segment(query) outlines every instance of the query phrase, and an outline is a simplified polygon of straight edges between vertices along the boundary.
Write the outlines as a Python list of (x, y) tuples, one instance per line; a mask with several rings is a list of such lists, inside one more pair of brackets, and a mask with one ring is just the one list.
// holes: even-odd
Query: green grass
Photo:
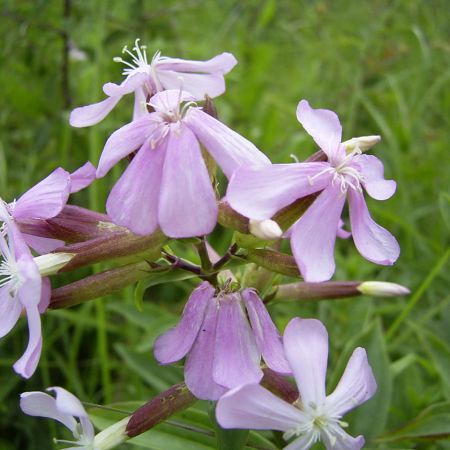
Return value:
[[(240, 64), (227, 76), (227, 93), (216, 101), (220, 118), (265, 151), (274, 162), (290, 162), (293, 153), (303, 160), (314, 150), (314, 144), (298, 123), (294, 113), (299, 100), (306, 97), (313, 106), (336, 110), (343, 122), (344, 138), (379, 133), (384, 139), (372, 152), (384, 161), (386, 176), (398, 181), (397, 195), (385, 202), (368, 201), (373, 217), (397, 236), (403, 252), (395, 267), (376, 266), (363, 260), (349, 241), (338, 244), (336, 279), (387, 280), (410, 286), (413, 295), (403, 299), (360, 298), (316, 304), (277, 304), (271, 310), (281, 329), (294, 315), (318, 317), (328, 326), (330, 337), (330, 388), (336, 382), (353, 347), (367, 346), (380, 388), (376, 398), (348, 417), (353, 432), (363, 431), (370, 441), (370, 448), (437, 449), (450, 448), (449, 441), (416, 439), (440, 424), (449, 432), (450, 370), (450, 327), (448, 269), (449, 226), (448, 139), (450, 99), (449, 80), (448, 2), (444, 1), (255, 1), (110, 1), (102, 0), (73, 2), (70, 16), (63, 20), (62, 1), (3, 1), (0, 10), (2, 107), (0, 111), (0, 195), (10, 202), (60, 164), (72, 171), (89, 158), (95, 164), (108, 135), (130, 119), (131, 99), (124, 100), (105, 121), (90, 129), (71, 129), (68, 124), (68, 98), (74, 107), (102, 100), (102, 83), (120, 80), (121, 67), (112, 61), (125, 43), (129, 45), (139, 36), (150, 54), (160, 49), (164, 55), (204, 60), (226, 50), (234, 53)], [(26, 323), (0, 341), (0, 450), (52, 448), (51, 436), (63, 437), (59, 426), (20, 414), (17, 394), (26, 390), (39, 390), (52, 385), (63, 385), (87, 402), (104, 404), (112, 402), (143, 401), (183, 378), (179, 367), (158, 367), (150, 353), (154, 338), (175, 321), (194, 282), (187, 281), (152, 288), (146, 293), (144, 314), (135, 315), (133, 289), (81, 306), (44, 315), (44, 350), (39, 370), (29, 382), (14, 376), (10, 365), (20, 356), (26, 342)], [(114, 174), (96, 182), (88, 191), (73, 196), (73, 202), (101, 210), (119, 169)], [(84, 61), (71, 61), (68, 68), (70, 88), (63, 91), (62, 36), (63, 31), (86, 56)], [(379, 438), (403, 427), (423, 413), (426, 430), (405, 430), (405, 440), (393, 441)], [(55, 281), (55, 285), (90, 273), (85, 269)], [(213, 243), (223, 250), (229, 243), (216, 232)]]

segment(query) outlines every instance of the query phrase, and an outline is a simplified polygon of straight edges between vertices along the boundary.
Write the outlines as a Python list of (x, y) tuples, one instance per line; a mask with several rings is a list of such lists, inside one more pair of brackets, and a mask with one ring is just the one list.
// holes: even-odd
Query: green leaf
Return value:
[(381, 436), (377, 441), (380, 442), (387, 442), (403, 440), (418, 439), (425, 439), (430, 440), (445, 439), (450, 437), (450, 402), (443, 402), (429, 407), (422, 411), (416, 418), (400, 429)]

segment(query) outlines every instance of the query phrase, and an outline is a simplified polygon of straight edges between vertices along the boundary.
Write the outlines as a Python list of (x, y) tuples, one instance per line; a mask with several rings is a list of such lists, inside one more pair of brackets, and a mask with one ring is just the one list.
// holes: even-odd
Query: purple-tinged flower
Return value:
[(325, 386), (328, 352), (328, 334), (322, 323), (315, 319), (306, 319), (294, 318), (286, 328), (283, 339), (286, 357), (294, 375), (299, 390), (300, 398), (293, 404), (288, 403), (257, 384), (250, 384), (238, 387), (230, 391), (221, 398), (217, 404), (216, 415), (218, 423), (225, 428), (269, 429), (282, 431), (286, 440), (296, 437), (284, 450), (307, 450), (320, 439), (328, 450), (359, 450), (364, 444), (364, 436), (352, 437), (343, 430), (348, 425), (341, 419), (346, 413), (371, 398), (375, 393), (377, 386), (364, 349), (360, 347), (355, 349), (339, 382), (333, 393), (326, 397)]
[(0, 199), (0, 221), (3, 221), (3, 227), (0, 233), (0, 338), (9, 333), (18, 320), (24, 309), (27, 316), (29, 332), (29, 340), (27, 348), (22, 357), (12, 366), (16, 372), (26, 378), (31, 377), (37, 366), (40, 356), (42, 343), (40, 313), (45, 311), (49, 303), (50, 297), (50, 284), (48, 279), (42, 280), (39, 270), (22, 236), (15, 223), (11, 219), (2, 201)]
[(154, 348), (155, 357), (162, 364), (168, 364), (178, 361), (187, 355), (185, 366), (185, 382), (196, 397), (203, 399), (216, 400), (229, 389), (247, 383), (258, 383), (263, 375), (260, 365), (261, 354), (269, 368), (285, 374), (291, 372), (283, 355), (281, 339), (263, 303), (254, 290), (245, 288), (242, 292), (222, 292), (216, 293), (214, 287), (204, 281), (191, 295), (185, 307), (181, 320), (177, 326), (157, 338)]
[(292, 227), (291, 236), (291, 245), (294, 256), (305, 280), (314, 282), (325, 281), (331, 278), (335, 269), (335, 265), (333, 253), (339, 222), (346, 197), (348, 197), (353, 241), (361, 255), (369, 261), (383, 265), (392, 265), (399, 256), (400, 250), (396, 239), (385, 229), (374, 222), (369, 213), (364, 197), (362, 187), (372, 197), (378, 200), (388, 199), (394, 194), (396, 187), (395, 181), (383, 179), (384, 168), (382, 162), (374, 156), (361, 154), (356, 139), (354, 150), (347, 154), (341, 142), (342, 128), (337, 115), (333, 111), (311, 108), (306, 100), (302, 100), (297, 107), (297, 118), (307, 131), (328, 157), (328, 161), (290, 164), (278, 164), (257, 169), (244, 167), (236, 171), (230, 182), (227, 193), (227, 199), (233, 209), (250, 218), (258, 220), (269, 219), (278, 211), (300, 198), (322, 191), (315, 201)]
[[(88, 162), (71, 174), (62, 168), (57, 168), (49, 175), (26, 192), (18, 199), (6, 205), (12, 219), (20, 226), (38, 220), (44, 220), (52, 218), (58, 215), (67, 203), (70, 194), (77, 192), (91, 184), (95, 177), (95, 167), (89, 162)], [(59, 240), (23, 233), (23, 238), (27, 244), (40, 254), (51, 252), (65, 243)]]
[(159, 52), (156, 52), (149, 64), (144, 46), (139, 45), (139, 39), (137, 39), (133, 48), (134, 54), (125, 47), (122, 53), (127, 53), (132, 59), (131, 63), (121, 58), (113, 58), (117, 62), (121, 62), (127, 66), (122, 73), (127, 77), (121, 84), (107, 83), (102, 88), (108, 98), (98, 103), (78, 108), (72, 111), (70, 118), (70, 124), (75, 127), (83, 127), (93, 125), (104, 119), (125, 94), (135, 93), (135, 102), (133, 120), (147, 113), (147, 100), (159, 91), (170, 89), (182, 89), (190, 93), (195, 99), (200, 100), (207, 95), (213, 98), (222, 94), (225, 90), (224, 75), (230, 71), (237, 63), (235, 57), (229, 53), (222, 53), (207, 61), (193, 61), (161, 56)]
[(22, 393), (20, 397), (20, 407), (26, 415), (49, 418), (58, 421), (68, 428), (72, 433), (75, 441), (61, 440), (54, 440), (58, 443), (73, 444), (65, 450), (88, 450), (99, 449), (94, 444), (94, 427), (79, 399), (66, 390), (60, 387), (47, 388), (47, 391), (54, 391), (56, 398), (49, 395), (43, 392), (36, 391)]
[[(112, 134), (106, 143), (98, 165), (97, 177), (102, 177), (120, 160), (135, 150), (140, 149), (110, 193), (106, 207), (109, 216), (116, 224), (127, 227), (136, 234), (142, 235), (151, 234), (159, 226), (166, 235), (175, 238), (198, 236), (208, 234), (216, 225), (218, 210), (215, 192), (203, 157), (200, 144), (204, 146), (229, 178), (240, 165), (261, 166), (270, 164), (269, 159), (250, 142), (192, 104), (193, 97), (183, 91), (168, 90), (155, 95), (149, 102), (154, 111), (124, 126)], [(189, 101), (183, 106), (179, 105), (184, 101)]]

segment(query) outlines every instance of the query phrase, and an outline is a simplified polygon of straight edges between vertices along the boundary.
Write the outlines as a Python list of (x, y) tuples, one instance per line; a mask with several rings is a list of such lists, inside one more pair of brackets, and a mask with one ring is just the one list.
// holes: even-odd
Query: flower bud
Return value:
[(250, 219), (249, 224), (249, 229), (252, 234), (257, 237), (264, 240), (275, 240), (281, 238), (282, 234), (282, 231), (280, 227), (277, 222), (269, 219), (265, 220), (258, 220)]
[(381, 141), (381, 137), (378, 135), (370, 135), (372, 136), (367, 136), (355, 137), (342, 143), (345, 147), (348, 154), (351, 152), (357, 147), (363, 152), (369, 150), (374, 146)]
[(367, 281), (360, 284), (357, 288), (362, 294), (367, 295), (382, 297), (401, 296), (410, 294), (410, 290), (404, 286), (395, 283), (387, 282)]
[(110, 426), (99, 433), (95, 436), (93, 444), (93, 448), (100, 450), (108, 450), (113, 448), (126, 441), (129, 437), (126, 432), (126, 430), (130, 417), (126, 417), (126, 418)]
[(36, 264), (42, 277), (46, 277), (57, 273), (72, 260), (75, 255), (75, 253), (60, 252), (62, 253), (51, 253), (39, 256), (34, 258), (34, 261)]

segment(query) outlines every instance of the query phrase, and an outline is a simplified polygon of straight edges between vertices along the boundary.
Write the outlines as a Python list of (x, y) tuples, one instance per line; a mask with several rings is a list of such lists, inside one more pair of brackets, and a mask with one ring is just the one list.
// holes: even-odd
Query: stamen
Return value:
[(290, 154), (290, 156), (296, 163), (300, 163), (299, 159), (298, 158), (295, 154)]

